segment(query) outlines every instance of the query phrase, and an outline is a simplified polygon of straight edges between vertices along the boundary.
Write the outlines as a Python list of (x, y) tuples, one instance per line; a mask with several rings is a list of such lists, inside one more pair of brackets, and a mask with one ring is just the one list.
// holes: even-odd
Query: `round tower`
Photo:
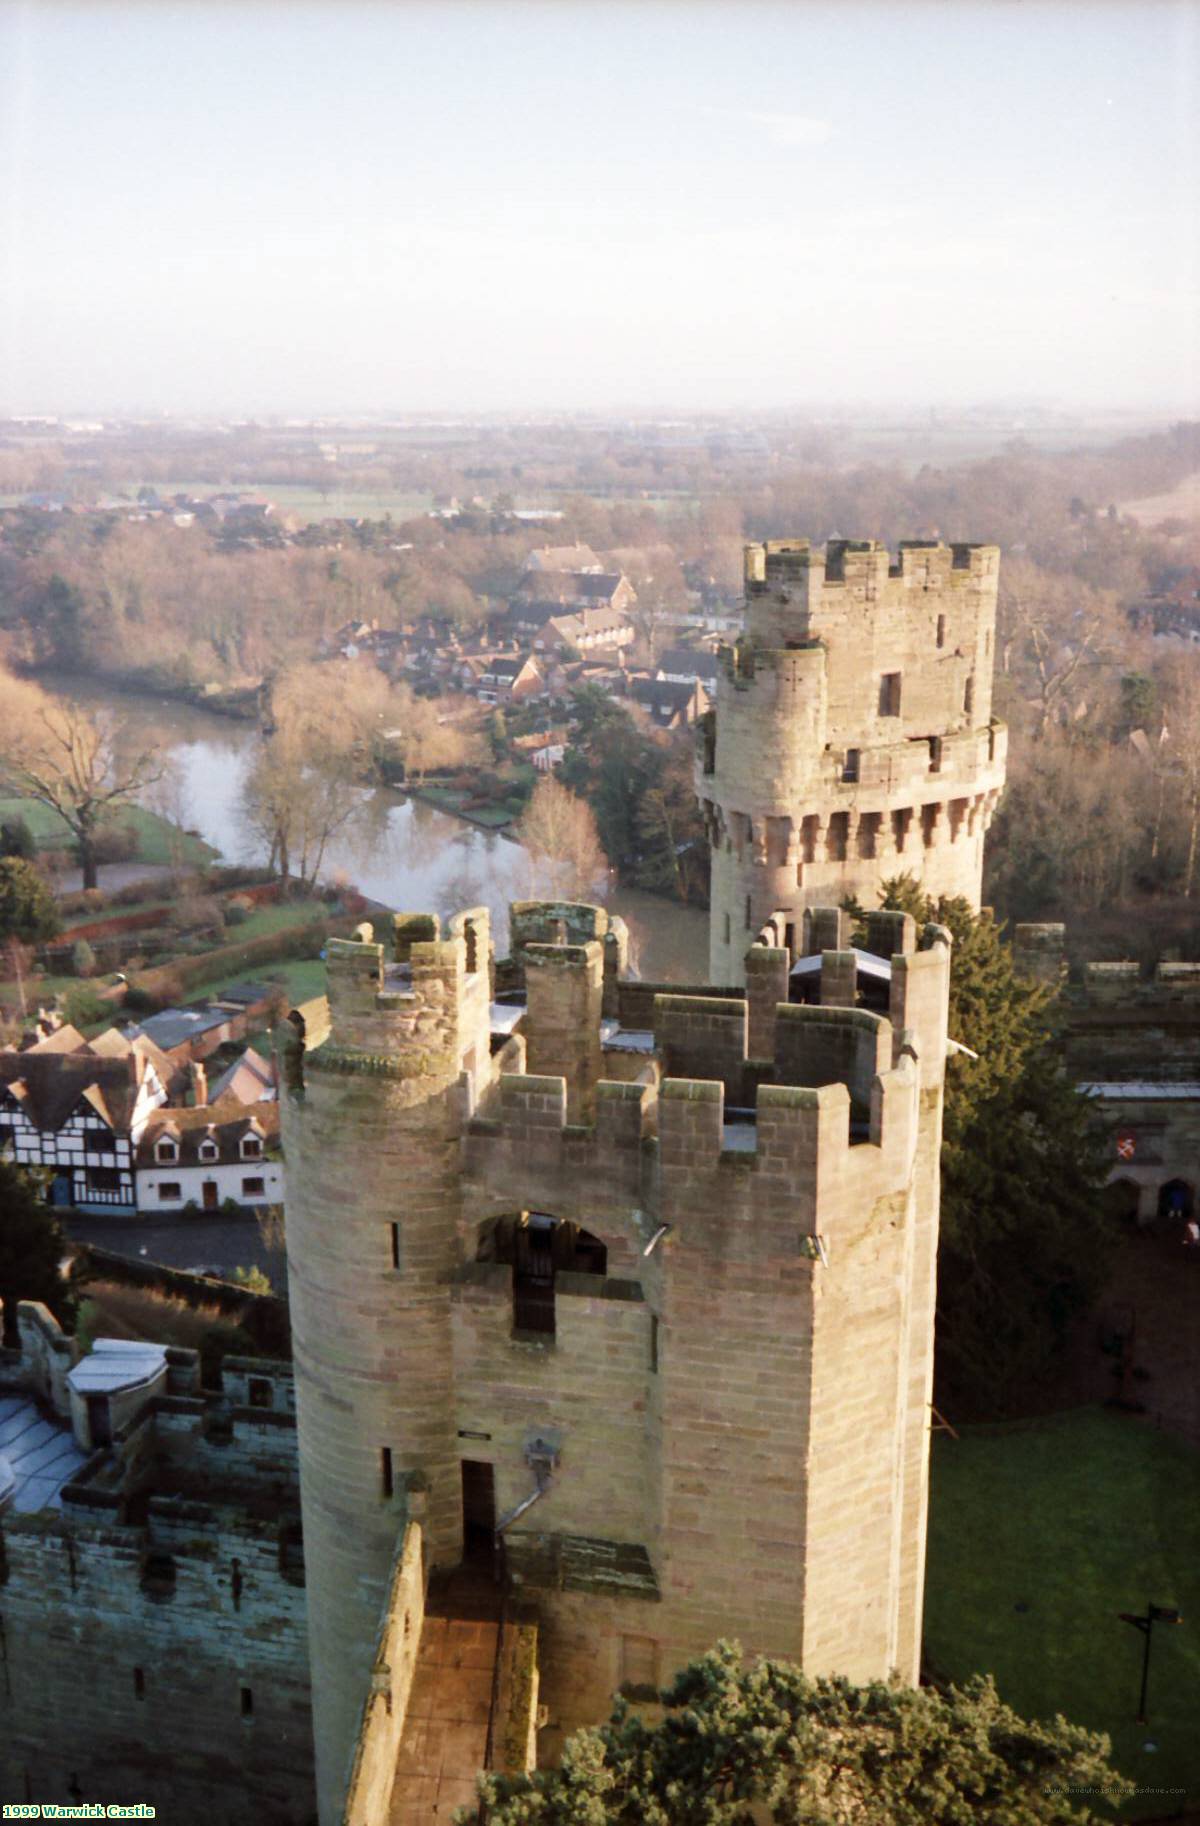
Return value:
[(961, 895), (979, 906), (984, 841), (1004, 781), (1006, 730), (990, 713), (999, 553), (995, 546), (903, 542), (896, 561), (876, 542), (833, 541), (821, 552), (796, 539), (745, 548), (745, 632), (734, 649), (725, 649), (716, 705), (702, 724), (696, 783), (711, 846), (710, 981), (736, 986), (743, 980), (745, 951), (767, 924), (795, 958), (800, 948), (802, 909), (853, 898), (873, 908), (885, 878), (911, 873), (933, 894)]
[(338, 1826), (393, 1556), (408, 1517), (421, 1519), (428, 1563), (455, 1564), (461, 1555), (462, 1509), (453, 1395), (448, 1282), (458, 1251), (459, 1143), (476, 1073), (488, 1062), (488, 940), (486, 912), (458, 917), (455, 936), (442, 940), (434, 916), (396, 915), (394, 943), (385, 949), (366, 927), (355, 941), (330, 941), (327, 960), (329, 1031), (292, 1046), (285, 1058), (283, 1130), (288, 1166), (288, 1267), (294, 1351), (319, 1813), (322, 1826)]

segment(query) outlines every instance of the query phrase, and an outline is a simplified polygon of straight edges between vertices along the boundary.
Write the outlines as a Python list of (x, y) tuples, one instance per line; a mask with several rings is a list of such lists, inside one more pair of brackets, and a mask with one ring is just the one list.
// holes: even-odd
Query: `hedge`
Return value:
[(141, 995), (171, 997), (186, 993), (198, 985), (222, 976), (233, 977), (255, 966), (285, 959), (317, 956), (330, 934), (331, 927), (343, 922), (318, 919), (237, 943), (226, 944), (194, 956), (178, 956), (166, 964), (130, 975), (130, 986)]

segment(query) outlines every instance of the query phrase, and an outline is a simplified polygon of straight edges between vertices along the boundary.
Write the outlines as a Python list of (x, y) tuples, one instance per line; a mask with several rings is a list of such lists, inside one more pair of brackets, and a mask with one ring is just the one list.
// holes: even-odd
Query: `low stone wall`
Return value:
[(391, 1795), (424, 1620), (424, 1582), (422, 1532), (419, 1524), (410, 1521), (406, 1528), (394, 1566), (350, 1774), (342, 1826), (378, 1826), (389, 1818)]
[(507, 1774), (528, 1774), (537, 1767), (537, 1724), (539, 1708), (538, 1632), (536, 1623), (508, 1623), (504, 1625), (500, 1657), (496, 1717), (493, 1738), (493, 1767)]

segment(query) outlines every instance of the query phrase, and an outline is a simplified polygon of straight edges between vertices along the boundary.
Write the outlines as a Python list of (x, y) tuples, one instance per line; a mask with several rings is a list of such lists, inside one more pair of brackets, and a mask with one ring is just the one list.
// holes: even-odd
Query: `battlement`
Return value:
[(938, 540), (901, 540), (894, 561), (881, 541), (832, 539), (819, 551), (807, 539), (771, 540), (744, 547), (744, 579), (747, 598), (795, 590), (810, 596), (826, 586), (878, 583), (888, 578), (928, 588), (956, 588), (969, 579), (980, 580), (997, 574), (999, 547), (980, 543), (944, 543)]
[[(660, 1069), (635, 1083), (598, 1079), (593, 1086), (590, 1117), (579, 1120), (579, 1091), (570, 1096), (565, 1072), (506, 1073), (487, 1117), (469, 1124), (465, 1151), (474, 1205), (509, 1210), (513, 1199), (584, 1219), (600, 1208), (654, 1208), (661, 1197), (660, 1172), (689, 1158), (693, 1172), (799, 1172), (821, 1138), (831, 1161), (864, 1145), (880, 1149), (885, 1173), (905, 1178), (915, 1147), (918, 1086), (940, 1086), (944, 1069), (950, 943), (942, 928), (927, 927), (920, 952), (912, 949), (912, 922), (902, 915), (878, 915), (873, 936), (898, 939), (901, 947), (890, 960), (887, 1016), (855, 1005), (856, 952), (822, 952), (819, 1005), (787, 1002), (788, 960), (785, 951), (756, 946), (748, 956), (749, 987), (745, 998), (670, 991), (653, 996), (653, 1051), (645, 1060)], [(531, 950), (531, 984), (545, 971), (579, 974), (592, 947), (560, 947), (556, 961)], [(836, 909), (815, 909), (809, 931), (840, 936), (844, 922)]]
[[(303, 1069), (372, 1071), (395, 1078), (451, 1080), (486, 1056), (491, 988), (491, 948), (488, 910), (477, 908), (455, 916), (447, 938), (440, 937), (439, 921), (431, 914), (395, 914), (390, 955), (369, 924), (359, 927), (355, 939), (330, 939), (326, 952), (329, 1032), (323, 1044), (302, 1052)], [(303, 1082), (292, 1063), (288, 1077), (293, 1083)]]

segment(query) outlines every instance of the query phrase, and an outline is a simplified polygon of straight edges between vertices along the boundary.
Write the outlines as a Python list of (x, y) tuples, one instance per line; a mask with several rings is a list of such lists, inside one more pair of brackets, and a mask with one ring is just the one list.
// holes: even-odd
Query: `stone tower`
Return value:
[(458, 915), (443, 938), (433, 916), (397, 916), (394, 933), (329, 943), (329, 1032), (303, 1035), (286, 1057), (283, 1118), (288, 1158), (288, 1242), (321, 1826), (337, 1826), (365, 1697), (390, 1671), (373, 1660), (391, 1564), (406, 1522), (420, 1522), (427, 1571), (456, 1567), (472, 1541), (496, 1547), (515, 1602), (538, 1624), (541, 1694), (551, 1717), (539, 1753), (551, 1760), (568, 1731), (606, 1717), (616, 1688), (644, 1694), (720, 1637), (857, 1680), (917, 1674), (921, 1629), (940, 1141), (950, 954), (946, 933), (882, 912), (869, 922), (870, 971), (845, 946), (837, 909), (811, 910), (812, 950), (831, 940), (795, 1002), (786, 949), (757, 944), (744, 964), (745, 990), (671, 990), (624, 979), (624, 927), (600, 907), (529, 903), (513, 908), (513, 959), (490, 959), (485, 913)]
[(393, 1555), (405, 1516), (420, 1512), (432, 1556), (453, 1564), (461, 1550), (461, 1511), (450, 1336), (450, 1273), (458, 1265), (459, 1144), (474, 1075), (488, 1070), (488, 913), (460, 914), (444, 940), (435, 915), (395, 916), (390, 943), (331, 941), (328, 951), (329, 1035), (307, 1034), (300, 1090), (295, 1053), (287, 1060), (292, 1089), (282, 1102), (288, 1177), (288, 1274), (294, 1350), (318, 1799), (322, 1826), (339, 1821), (349, 1754), (358, 1726)]
[(877, 542), (832, 541), (822, 553), (798, 539), (747, 546), (745, 555), (746, 629), (734, 649), (726, 649), (717, 705), (702, 725), (696, 784), (711, 843), (710, 981), (740, 984), (746, 949), (769, 921), (795, 957), (803, 908), (855, 897), (868, 908), (877, 904), (879, 883), (890, 876), (911, 872), (934, 894), (961, 895), (979, 905), (984, 836), (1004, 782), (1006, 731), (991, 715), (993, 652), (999, 556), (997, 547), (903, 541), (896, 563)]

